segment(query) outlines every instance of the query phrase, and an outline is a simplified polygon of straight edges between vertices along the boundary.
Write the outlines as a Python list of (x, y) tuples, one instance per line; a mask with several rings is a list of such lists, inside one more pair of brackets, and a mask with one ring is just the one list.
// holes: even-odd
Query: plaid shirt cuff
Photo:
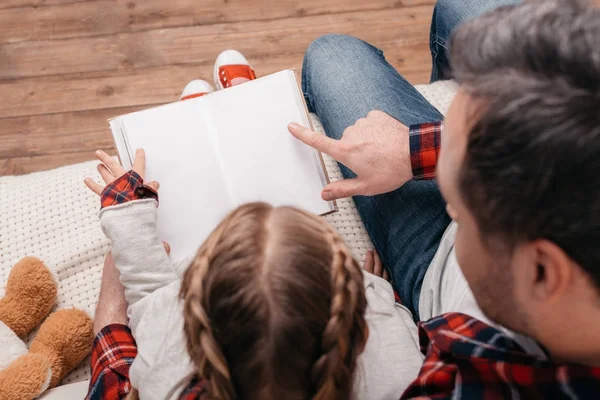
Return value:
[(132, 169), (105, 187), (101, 195), (101, 208), (105, 208), (111, 206), (142, 199), (153, 198), (158, 201), (158, 193), (152, 188), (145, 185), (142, 177), (134, 171)]
[(137, 346), (129, 328), (125, 325), (119, 324), (112, 324), (103, 328), (97, 335), (93, 344), (91, 356), (91, 377), (89, 390), (85, 400), (103, 400), (122, 399), (126, 397), (131, 390), (131, 386), (129, 378), (129, 370), (132, 363), (137, 354)]
[(411, 161), (414, 179), (434, 179), (436, 167), (438, 161), (441, 144), (441, 135), (443, 128), (443, 122), (437, 122), (433, 123), (427, 123), (412, 125), (409, 128), (409, 134)]

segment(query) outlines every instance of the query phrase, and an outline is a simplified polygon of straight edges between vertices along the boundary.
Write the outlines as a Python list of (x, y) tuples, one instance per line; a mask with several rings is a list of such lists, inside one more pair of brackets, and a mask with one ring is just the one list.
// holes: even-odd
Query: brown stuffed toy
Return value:
[[(92, 320), (85, 312), (75, 309), (58, 310), (46, 318), (56, 303), (57, 285), (50, 271), (39, 258), (27, 257), (16, 263), (9, 276), (4, 298), (0, 299), (0, 400), (24, 400), (37, 398), (47, 389), (56, 386), (64, 376), (75, 368), (89, 354), (93, 340)], [(28, 351), (22, 339), (42, 324)]]

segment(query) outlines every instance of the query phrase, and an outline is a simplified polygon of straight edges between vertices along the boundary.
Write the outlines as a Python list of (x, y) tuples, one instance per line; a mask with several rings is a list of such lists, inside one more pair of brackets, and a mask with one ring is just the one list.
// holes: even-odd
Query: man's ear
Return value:
[(529, 244), (531, 252), (529, 253), (533, 258), (529, 261), (534, 264), (532, 292), (533, 300), (541, 302), (554, 302), (559, 300), (564, 292), (568, 290), (573, 278), (573, 273), (574, 263), (562, 249), (554, 243), (545, 239), (538, 239)]

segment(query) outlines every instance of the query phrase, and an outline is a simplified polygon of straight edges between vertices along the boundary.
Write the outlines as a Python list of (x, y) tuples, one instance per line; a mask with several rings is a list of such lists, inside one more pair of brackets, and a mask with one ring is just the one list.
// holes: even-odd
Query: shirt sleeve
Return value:
[(157, 231), (157, 216), (158, 194), (154, 189), (146, 185), (140, 175), (131, 170), (114, 181), (103, 190), (101, 197), (102, 208), (100, 212), (100, 219), (102, 230), (111, 242), (111, 250), (115, 264), (121, 275), (120, 279), (125, 288), (125, 295), (129, 306), (128, 315), (131, 319), (131, 308), (141, 299), (177, 279), (170, 259), (164, 248)]
[(423, 179), (435, 179), (435, 174), (436, 166), (438, 161), (441, 144), (441, 137), (443, 129), (443, 122), (439, 122), (418, 124), (409, 126), (409, 134), (411, 162), (414, 179), (420, 180)]
[(107, 238), (111, 240), (111, 250), (115, 265), (120, 273), (120, 279), (125, 289), (125, 296), (128, 303), (128, 315), (130, 319), (130, 326), (135, 331), (134, 325), (136, 321), (132, 319), (132, 308), (143, 298), (168, 285), (177, 279), (176, 272), (158, 234), (157, 225), (157, 202), (153, 199), (143, 199), (128, 202), (104, 208), (100, 211), (100, 220), (102, 229)]
[(132, 363), (137, 354), (137, 346), (129, 328), (125, 325), (119, 324), (112, 324), (103, 328), (97, 335), (93, 344), (91, 356), (91, 379), (86, 400), (108, 400), (125, 399), (131, 390), (131, 386), (129, 378), (129, 370)]
[(143, 199), (152, 198), (158, 201), (158, 193), (152, 188), (144, 184), (143, 178), (133, 170), (131, 170), (106, 186), (101, 195), (101, 208), (103, 208), (125, 203), (130, 201)]

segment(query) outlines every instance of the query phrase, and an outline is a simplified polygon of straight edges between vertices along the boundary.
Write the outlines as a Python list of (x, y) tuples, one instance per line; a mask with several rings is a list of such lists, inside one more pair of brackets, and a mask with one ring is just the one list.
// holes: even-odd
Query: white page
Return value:
[[(158, 218), (158, 230), (161, 240), (169, 242), (171, 248), (171, 258), (177, 262), (195, 251), (208, 235), (233, 207), (233, 203), (229, 189), (224, 178), (220, 159), (217, 151), (212, 124), (205, 112), (204, 98), (196, 98), (126, 115), (119, 118), (126, 132), (127, 147), (132, 159), (137, 148), (144, 148), (147, 162), (145, 182), (156, 181), (160, 182)], [(110, 123), (114, 130), (116, 124)]]
[(308, 118), (293, 70), (287, 70), (212, 94), (208, 98), (208, 107), (218, 132), (217, 139), (226, 178), (236, 205), (254, 201), (266, 201), (276, 206), (283, 205), (292, 205), (317, 214), (323, 214), (334, 210), (333, 203), (322, 200), (320, 194), (326, 182), (318, 154), (315, 150), (295, 139), (287, 130), (288, 123), (295, 122), (310, 127)]

